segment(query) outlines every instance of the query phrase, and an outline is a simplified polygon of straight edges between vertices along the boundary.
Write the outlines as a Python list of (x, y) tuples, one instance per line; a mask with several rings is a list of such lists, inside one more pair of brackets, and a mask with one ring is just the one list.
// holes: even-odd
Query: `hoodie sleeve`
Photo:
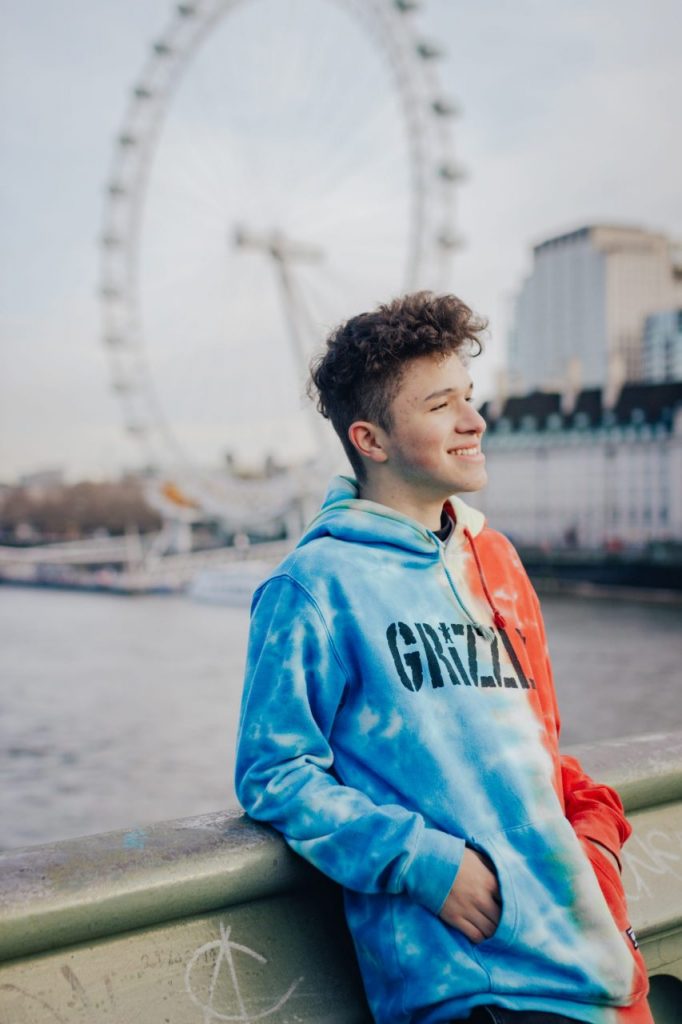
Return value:
[[(578, 836), (582, 839), (594, 840), (606, 847), (620, 863), (620, 851), (632, 830), (625, 816), (623, 805), (616, 791), (607, 785), (595, 782), (584, 770), (576, 758), (562, 754), (560, 758), (561, 782), (566, 816)], [(538, 598), (534, 591), (532, 591), (540, 635), (545, 654), (544, 673), (551, 696), (552, 712), (555, 721), (557, 736), (560, 731), (560, 716), (555, 693), (551, 663), (549, 658), (543, 618)]]
[(348, 681), (318, 607), (308, 593), (289, 577), (279, 576), (268, 582), (254, 598), (236, 761), (236, 792), (246, 811), (255, 819), (267, 821), (280, 831), (292, 849), (347, 889), (368, 893), (404, 893), (437, 914), (451, 889), (464, 851), (463, 840), (427, 826), (420, 815), (395, 804), (377, 805), (359, 790), (341, 784), (333, 773), (334, 758), (329, 739)]
[(561, 756), (561, 767), (567, 817), (578, 837), (596, 841), (611, 851), (620, 865), (620, 851), (632, 830), (625, 816), (622, 803), (616, 791), (604, 784), (598, 784), (585, 773), (578, 760), (572, 757)]

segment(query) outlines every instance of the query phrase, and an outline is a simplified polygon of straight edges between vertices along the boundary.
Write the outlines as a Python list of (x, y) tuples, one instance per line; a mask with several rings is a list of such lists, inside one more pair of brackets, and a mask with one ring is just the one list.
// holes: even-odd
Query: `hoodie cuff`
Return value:
[(616, 825), (607, 819), (597, 819), (593, 816), (572, 823), (575, 832), (580, 838), (595, 841), (605, 847), (613, 854), (620, 865), (622, 845), (619, 832)]
[(623, 870), (620, 847), (616, 846), (615, 849), (610, 843), (588, 833), (584, 833), (580, 837), (583, 841), (587, 841), (601, 847), (613, 856), (618, 866), (618, 870), (621, 875)]
[(433, 828), (425, 828), (420, 837), (416, 853), (404, 876), (404, 888), (408, 895), (432, 912), (437, 915), (441, 909), (451, 889), (460, 866), (465, 847), (465, 841)]

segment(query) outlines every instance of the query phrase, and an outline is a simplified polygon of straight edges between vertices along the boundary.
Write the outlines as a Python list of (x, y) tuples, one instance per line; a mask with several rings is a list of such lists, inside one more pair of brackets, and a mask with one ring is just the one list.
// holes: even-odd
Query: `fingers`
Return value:
[[(478, 943), (493, 936), (497, 927), (498, 921), (490, 918), (484, 914), (475, 912), (470, 915), (469, 921), (464, 922), (470, 934), (466, 936), (474, 943)], [(466, 935), (467, 933), (463, 927), (462, 930)]]
[(478, 904), (477, 909), (481, 915), (487, 919), (495, 929), (498, 925), (501, 914), (501, 902), (498, 895), (497, 899), (492, 897), (488, 900), (481, 899)]
[(491, 899), (487, 900), (480, 899), (476, 907), (467, 915), (469, 920), (483, 935), (486, 938), (490, 937), (495, 931), (498, 925), (501, 914), (501, 909), (500, 904)]
[(498, 879), (491, 861), (484, 855), (470, 848), (467, 848), (451, 891), (440, 913), (441, 918), (449, 925), (459, 930), (473, 943), (479, 943), (492, 936), (498, 926), (501, 913), (501, 900)]
[(493, 936), (497, 927), (498, 921), (491, 919), (485, 914), (474, 909), (470, 909), (466, 916), (457, 915), (447, 922), (460, 931), (473, 943), (477, 944)]
[(471, 943), (477, 945), (491, 937), (469, 922), (463, 922), (462, 927), (459, 929)]
[(472, 850), (472, 852), (479, 860), (487, 875), (482, 875), (482, 884), (486, 884), (492, 896), (496, 901), (500, 902), (499, 884), (493, 863), (487, 855), (478, 850)]
[(477, 905), (469, 904), (464, 908), (444, 908), (440, 915), (442, 919), (447, 924), (462, 931), (472, 941), (478, 942), (493, 935), (498, 927), (501, 912), (499, 904), (492, 902), (488, 904), (482, 903)]

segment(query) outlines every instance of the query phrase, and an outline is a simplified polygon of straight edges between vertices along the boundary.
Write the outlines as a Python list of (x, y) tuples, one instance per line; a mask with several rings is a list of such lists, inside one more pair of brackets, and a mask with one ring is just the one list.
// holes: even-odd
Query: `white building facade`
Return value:
[(579, 392), (570, 411), (560, 394), (535, 392), (521, 398), (510, 398), (497, 413), (487, 404), (480, 409), (489, 424), (484, 444), (490, 483), (480, 494), (470, 496), (496, 529), (503, 531), (521, 546), (567, 547), (598, 550), (638, 547), (654, 541), (682, 541), (682, 382), (668, 384), (626, 385), (610, 408), (603, 401), (605, 394), (597, 388)]
[(538, 389), (561, 390), (568, 379), (583, 387), (601, 387), (609, 377), (633, 381), (642, 379), (642, 338), (647, 315), (682, 305), (682, 269), (676, 265), (674, 251), (667, 236), (623, 226), (592, 225), (549, 239), (533, 248), (533, 266), (517, 298), (514, 322), (509, 338), (510, 382), (517, 393)]

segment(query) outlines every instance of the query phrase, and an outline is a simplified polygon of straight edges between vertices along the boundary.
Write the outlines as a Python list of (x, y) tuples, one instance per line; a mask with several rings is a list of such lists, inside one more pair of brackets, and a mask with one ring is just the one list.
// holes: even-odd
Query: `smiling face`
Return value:
[(486, 424), (472, 403), (472, 383), (468, 372), (457, 353), (445, 357), (425, 356), (410, 361), (391, 404), (391, 425), (389, 430), (363, 423), (365, 434), (355, 431), (358, 447), (367, 457), (368, 482), (362, 494), (411, 515), (434, 528), (438, 527), (442, 502), (451, 494), (480, 490), (487, 482), (484, 456), (481, 450), (481, 441)]
[(481, 439), (487, 425), (473, 405), (473, 386), (468, 372), (457, 353), (442, 358), (426, 356), (411, 361), (407, 366), (398, 391), (391, 405), (392, 428), (385, 433), (384, 441), (387, 457), (387, 467), (392, 464), (392, 472), (403, 480), (407, 486), (444, 498), (453, 493), (475, 491), (483, 487), (487, 481), (484, 456), (481, 450)]

